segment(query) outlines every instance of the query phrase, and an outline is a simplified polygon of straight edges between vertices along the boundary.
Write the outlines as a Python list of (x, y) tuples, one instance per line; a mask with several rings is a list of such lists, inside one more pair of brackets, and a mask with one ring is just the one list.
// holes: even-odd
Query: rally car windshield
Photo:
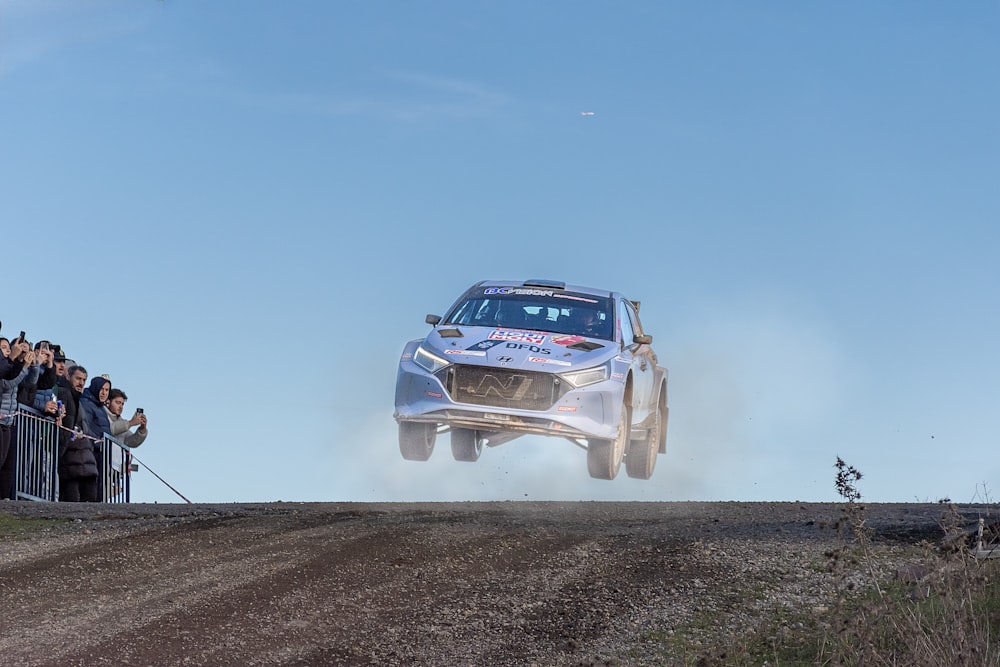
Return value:
[(471, 295), (461, 302), (447, 317), (443, 324), (523, 329), (614, 340), (613, 315), (610, 298), (562, 291), (503, 288), (481, 288), (478, 293)]

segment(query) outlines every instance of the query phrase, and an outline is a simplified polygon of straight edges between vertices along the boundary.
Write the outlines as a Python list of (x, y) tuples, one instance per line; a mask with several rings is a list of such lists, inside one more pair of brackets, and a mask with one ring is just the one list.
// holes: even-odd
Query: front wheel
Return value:
[(588, 471), (592, 478), (611, 480), (617, 475), (629, 441), (631, 426), (631, 407), (623, 404), (616, 437), (610, 440), (604, 439), (589, 439), (587, 449)]
[(416, 461), (427, 461), (431, 455), (435, 444), (437, 425), (432, 423), (410, 422), (399, 422), (399, 444), (401, 453), (404, 459)]
[(478, 460), (484, 448), (484, 440), (479, 431), (463, 428), (453, 428), (451, 431), (451, 445), (453, 456), (456, 461), (470, 462), (474, 462)]

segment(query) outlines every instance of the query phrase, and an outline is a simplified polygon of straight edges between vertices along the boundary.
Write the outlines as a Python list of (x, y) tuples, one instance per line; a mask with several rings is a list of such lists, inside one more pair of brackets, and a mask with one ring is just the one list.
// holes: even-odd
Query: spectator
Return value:
[(10, 498), (13, 493), (14, 472), (16, 459), (12, 446), (14, 439), (14, 426), (15, 416), (18, 410), (17, 399), (18, 387), (23, 380), (34, 381), (37, 377), (34, 353), (24, 341), (17, 341), (12, 345), (8, 339), (0, 336), (0, 355), (7, 361), (20, 367), (18, 374), (12, 379), (0, 379), (0, 498)]
[(76, 365), (75, 363), (70, 363), (60, 345), (53, 345), (54, 352), (53, 359), (57, 377), (67, 377), (67, 366)]
[[(57, 392), (58, 387), (57, 382), (60, 377), (65, 377), (65, 360), (59, 362), (55, 360), (55, 352), (47, 342), (43, 341), (36, 345), (40, 373), (35, 390), (34, 398), (29, 401), (27, 395), (19, 396), (19, 402), (32, 406), (35, 410), (53, 418), (56, 416), (58, 399)], [(58, 372), (61, 364), (62, 372)]]
[(97, 440), (102, 439), (105, 433), (111, 433), (110, 421), (104, 407), (108, 399), (111, 383), (107, 378), (100, 376), (92, 379), (90, 384), (82, 393), (80, 400), (80, 406), (82, 414), (82, 426), (84, 433)]
[(40, 390), (42, 394), (42, 408), (54, 391), (56, 376), (52, 352), (48, 341), (39, 341), (34, 347), (36, 371), (19, 384), (17, 398), (19, 403), (39, 409), (35, 402)]
[(90, 384), (82, 394), (80, 401), (80, 407), (82, 415), (82, 427), (84, 434), (93, 438), (94, 453), (98, 470), (98, 489), (102, 488), (106, 462), (104, 455), (103, 440), (105, 433), (110, 433), (110, 422), (105, 407), (111, 387), (110, 381), (105, 375), (92, 378)]
[[(11, 445), (15, 455), (14, 469), (20, 471), (10, 495), (11, 499), (17, 500), (19, 491), (25, 490), (50, 500), (56, 500), (54, 480), (57, 474), (56, 449), (50, 449), (55, 443), (53, 439), (58, 437), (58, 431), (49, 426), (43, 427), (41, 421), (28, 417), (22, 417), (22, 423), (15, 431), (15, 441)], [(56, 372), (53, 346), (47, 341), (40, 341), (34, 345), (38, 373), (34, 385), (24, 381), (18, 386), (18, 403), (32, 407), (44, 417), (54, 422), (59, 412), (56, 391)], [(22, 461), (16, 459), (22, 454), (27, 457)], [(45, 481), (40, 475), (45, 470)]]
[(9, 339), (3, 338), (4, 341), (7, 341), (8, 349), (8, 354), (4, 355), (0, 355), (0, 379), (5, 380), (11, 380), (18, 376), (22, 370), (23, 366), (16, 363), (9, 355), (10, 350), (20, 343), (23, 343), (23, 340), (19, 341), (17, 340), (12, 344)]
[[(148, 434), (147, 427), (147, 419), (144, 413), (137, 411), (130, 420), (125, 420), (122, 415), (127, 396), (121, 389), (112, 388), (109, 393), (108, 403), (106, 408), (110, 422), (110, 434), (132, 449), (138, 447), (144, 442)], [(130, 429), (135, 426), (140, 426), (134, 433)]]
[(67, 376), (58, 378), (58, 397), (63, 403), (64, 415), (61, 421), (58, 470), (60, 487), (59, 496), (60, 501), (79, 502), (97, 502), (100, 497), (98, 483), (98, 468), (94, 453), (93, 441), (84, 435), (81, 429), (82, 421), (81, 396), (87, 381), (87, 370), (81, 366), (73, 365), (67, 369)]

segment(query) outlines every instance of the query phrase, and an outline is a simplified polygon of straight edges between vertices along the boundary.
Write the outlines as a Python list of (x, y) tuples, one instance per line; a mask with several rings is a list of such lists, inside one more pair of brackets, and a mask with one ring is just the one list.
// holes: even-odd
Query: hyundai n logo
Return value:
[(523, 399), (527, 393), (532, 383), (531, 379), (524, 375), (512, 375), (503, 380), (492, 374), (486, 374), (481, 379), (479, 383), (475, 388), (469, 387), (470, 393), (481, 397), (496, 396), (505, 400), (517, 401)]
[(495, 359), (500, 363), (509, 363), (513, 361), (513, 358), (509, 356), (499, 356)]

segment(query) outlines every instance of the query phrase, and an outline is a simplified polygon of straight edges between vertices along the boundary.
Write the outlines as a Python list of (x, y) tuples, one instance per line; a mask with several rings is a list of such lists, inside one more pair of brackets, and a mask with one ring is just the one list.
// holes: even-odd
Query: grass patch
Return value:
[(22, 538), (53, 526), (63, 521), (52, 519), (21, 518), (8, 515), (0, 514), (0, 539), (15, 539)]

